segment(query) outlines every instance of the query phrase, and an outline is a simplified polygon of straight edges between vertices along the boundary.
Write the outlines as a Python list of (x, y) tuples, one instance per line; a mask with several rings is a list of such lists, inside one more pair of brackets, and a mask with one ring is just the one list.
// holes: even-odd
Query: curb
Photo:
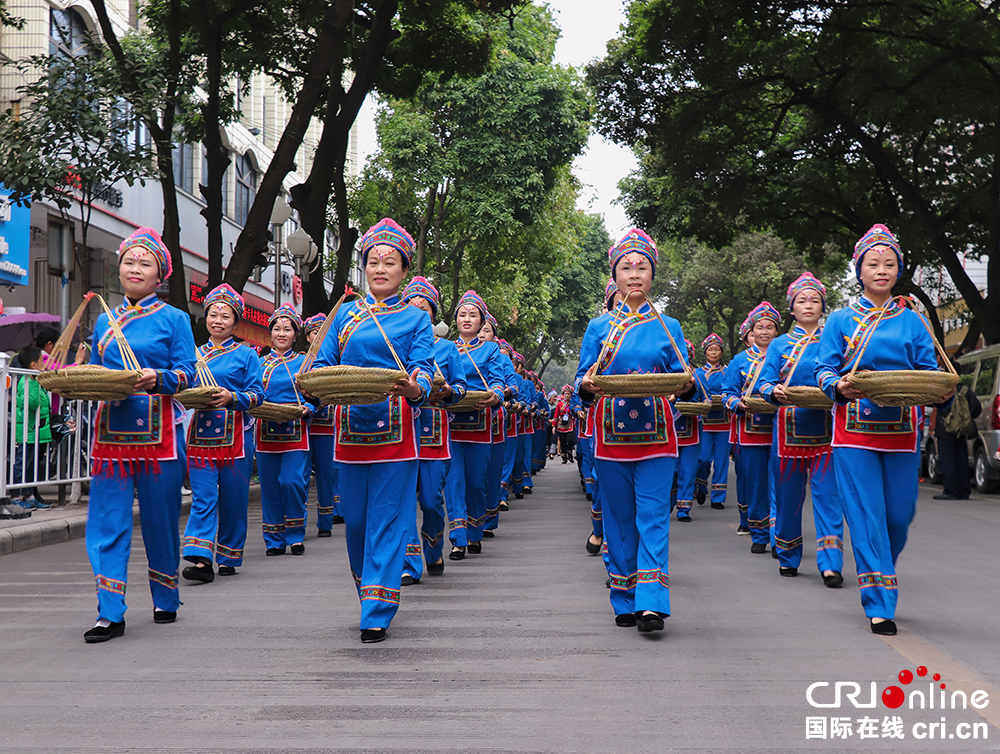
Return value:
[[(85, 537), (88, 513), (84, 512), (42, 522), (32, 522), (29, 518), (20, 524), (0, 529), (0, 556), (11, 554), (47, 545)], [(250, 485), (250, 503), (260, 503), (260, 485)], [(190, 511), (191, 497), (187, 496), (182, 499), (181, 516), (185, 515)], [(133, 509), (133, 524), (139, 523), (139, 507), (137, 503)]]

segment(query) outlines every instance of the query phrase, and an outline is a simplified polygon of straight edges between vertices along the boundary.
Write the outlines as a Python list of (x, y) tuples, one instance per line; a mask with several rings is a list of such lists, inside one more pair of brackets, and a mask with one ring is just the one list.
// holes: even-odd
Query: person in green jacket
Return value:
[[(35, 479), (36, 456), (40, 467), (44, 468), (48, 444), (51, 440), (50, 407), (49, 394), (32, 375), (24, 375), (18, 379), (15, 396), (15, 433), (14, 438), (16, 450), (13, 483), (17, 484)], [(19, 362), (29, 369), (40, 370), (42, 366), (42, 351), (37, 345), (28, 345), (19, 352)], [(40, 498), (37, 488), (23, 488), (23, 499), (14, 502), (28, 510), (43, 510), (52, 507)], [(22, 478), (22, 465), (25, 472)]]

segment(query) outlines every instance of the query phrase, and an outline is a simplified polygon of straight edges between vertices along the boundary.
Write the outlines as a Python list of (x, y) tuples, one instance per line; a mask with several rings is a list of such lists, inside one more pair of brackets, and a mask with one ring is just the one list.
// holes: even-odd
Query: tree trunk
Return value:
[(208, 270), (207, 290), (211, 290), (223, 282), (223, 236), (222, 231), (224, 174), (231, 161), (223, 144), (220, 120), (222, 76), (222, 29), (215, 14), (206, 10), (201, 31), (205, 53), (207, 76), (207, 99), (201, 109), (205, 125), (204, 144), (206, 151), (207, 173), (199, 190), (206, 203), (200, 212), (206, 221)]

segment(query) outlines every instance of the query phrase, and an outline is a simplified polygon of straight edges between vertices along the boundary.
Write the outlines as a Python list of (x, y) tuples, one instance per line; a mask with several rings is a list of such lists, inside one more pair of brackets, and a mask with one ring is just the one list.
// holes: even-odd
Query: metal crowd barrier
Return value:
[[(69, 401), (49, 393), (52, 442), (40, 444), (38, 426), (42, 414), (40, 406), (33, 412), (28, 411), (29, 391), (18, 387), (22, 380), (38, 373), (32, 370), (11, 368), (9, 356), (0, 352), (0, 440), (2, 444), (0, 455), (0, 501), (19, 499), (34, 488), (58, 485), (58, 502), (66, 502), (67, 487), (71, 488), (69, 502), (78, 502), (81, 492), (81, 483), (90, 479), (89, 443), (98, 403), (94, 401)], [(16, 425), (16, 405), (20, 401), (24, 418), (19, 434)], [(36, 427), (34, 441), (28, 441), (30, 427)]]

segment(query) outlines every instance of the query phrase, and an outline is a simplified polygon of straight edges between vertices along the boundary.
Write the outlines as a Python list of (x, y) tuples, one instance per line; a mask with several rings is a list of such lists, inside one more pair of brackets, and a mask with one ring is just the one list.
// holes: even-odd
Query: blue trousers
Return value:
[(596, 470), (595, 464), (594, 485), (594, 491), (591, 503), (592, 522), (593, 532), (595, 536), (602, 539), (601, 554), (604, 563), (609, 576), (611, 575), (607, 541), (604, 537), (603, 512), (604, 503), (603, 500), (603, 493), (601, 488), (599, 475)]
[(531, 479), (532, 461), (533, 434), (526, 434), (519, 437), (519, 451), (522, 455), (522, 468), (523, 470), (522, 483), (523, 488), (533, 488), (533, 480)]
[(244, 436), (244, 458), (222, 466), (191, 464), (188, 472), (192, 491), (192, 504), (184, 532), (182, 556), (194, 563), (200, 558), (223, 565), (237, 567), (242, 565), (247, 529), (249, 487), (254, 451), (254, 432), (248, 429)]
[(446, 504), (450, 521), (450, 539), (455, 547), (464, 547), (469, 542), (479, 542), (482, 538), (483, 526), (486, 520), (488, 468), (492, 450), (492, 444), (469, 443), (452, 440), (451, 448), (452, 456), (446, 488)]
[(260, 479), (263, 524), (262, 529), (266, 548), (284, 548), (288, 545), (304, 542), (307, 513), (307, 498), (306, 473), (311, 461), (310, 451), (299, 450), (280, 453), (257, 453), (258, 474)]
[(419, 460), (369, 464), (340, 464), (340, 479), (344, 490), (351, 490), (349, 502), (342, 506), (345, 520), (345, 533), (350, 566), (361, 603), (360, 629), (387, 628), (399, 607), (401, 577), (403, 572), (407, 538), (415, 527), (416, 507), (412, 504), (416, 495)]
[(779, 459), (776, 452), (777, 444), (775, 443), (772, 447), (772, 451), (769, 457), (768, 491), (769, 511), (768, 526), (769, 542), (773, 552), (776, 545), (776, 518), (777, 504), (776, 481), (778, 477), (779, 469)]
[(887, 452), (849, 448), (833, 448), (833, 460), (837, 483), (844, 503), (844, 512), (851, 535), (863, 606), (867, 617), (894, 619), (898, 594), (895, 564), (906, 543), (908, 528), (915, 515), (918, 490), (919, 453)]
[(708, 485), (711, 478), (711, 503), (724, 504), (726, 500), (729, 465), (729, 456), (730, 446), (727, 432), (702, 432), (701, 438), (697, 488), (708, 495)]
[(532, 436), (532, 443), (533, 447), (532, 454), (532, 471), (536, 472), (540, 470), (544, 467), (546, 458), (546, 432), (544, 428), (542, 429), (536, 429)]
[(594, 442), (592, 437), (580, 437), (577, 443), (577, 452), (581, 459), (581, 470), (583, 477), (585, 492), (593, 495), (594, 487)]
[(335, 436), (310, 434), (311, 460), (307, 467), (306, 473), (307, 491), (310, 471), (315, 471), (317, 494), (317, 530), (331, 530), (333, 525), (332, 518), (341, 515), (339, 510), (340, 498), (338, 487), (338, 465), (334, 460)]
[(515, 438), (508, 438), (506, 441), (514, 446), (514, 454), (513, 467), (511, 477), (511, 487), (515, 495), (522, 495), (523, 491), (525, 474), (524, 459), (524, 447), (525, 435), (520, 434)]
[(659, 458), (636, 462), (621, 462), (596, 459), (595, 463), (602, 493), (604, 534), (608, 552), (611, 581), (611, 605), (616, 615), (648, 610), (670, 615), (669, 576), (669, 537), (670, 517), (667, 503), (676, 464), (676, 458)]
[[(739, 471), (738, 486), (743, 488), (747, 522), (753, 543), (761, 543), (766, 544), (770, 542), (770, 499), (769, 484), (771, 460), (771, 446), (741, 445), (738, 454)], [(741, 525), (743, 522), (743, 512), (741, 508)]]
[(499, 511), (499, 505), (501, 498), (501, 480), (507, 442), (493, 444), (491, 448), (487, 484), (488, 503), (487, 510), (487, 519), (483, 529), (494, 530), (498, 527)]
[(742, 469), (741, 451), (742, 447), (738, 444), (731, 444), (731, 449), (733, 456), (736, 479), (736, 494), (738, 511), (740, 516), (740, 526), (748, 528), (748, 510), (746, 492), (746, 479)]
[(123, 474), (98, 475), (92, 476), (86, 533), (86, 547), (97, 585), (99, 618), (115, 622), (123, 621), (126, 609), (125, 594), (133, 526), (133, 495), (138, 491), (141, 531), (147, 558), (149, 583), (154, 607), (171, 612), (179, 607), (178, 570), (180, 559), (179, 523), (181, 504), (181, 490), (186, 468), (185, 446), (182, 431), (178, 426), (177, 433), (178, 460), (159, 462), (159, 473), (141, 471)]
[(421, 460), (419, 463), (416, 496), (422, 515), (422, 523), (418, 534), (415, 516), (406, 548), (404, 571), (419, 580), (422, 576), (424, 559), (428, 563), (436, 563), (442, 559), (445, 523), (444, 491), (450, 460)]
[(776, 521), (774, 530), (780, 566), (797, 568), (801, 562), (803, 552), (802, 517), (807, 481), (810, 489), (817, 542), (817, 565), (820, 572), (831, 570), (839, 572), (843, 571), (843, 506), (839, 493), (831, 457), (827, 455), (806, 461), (785, 459), (783, 471), (779, 457), (776, 478)]
[[(501, 471), (500, 500), (507, 502), (509, 493), (514, 483), (513, 475), (514, 475), (515, 460), (517, 455), (517, 438), (513, 437), (507, 437), (503, 443), (504, 451), (503, 463)], [(521, 494), (520, 490), (517, 494)]]
[(693, 504), (696, 479), (700, 454), (700, 445), (692, 445), (679, 448), (679, 456), (677, 462), (677, 493), (676, 504), (677, 510), (676, 514), (678, 518), (688, 516)]

